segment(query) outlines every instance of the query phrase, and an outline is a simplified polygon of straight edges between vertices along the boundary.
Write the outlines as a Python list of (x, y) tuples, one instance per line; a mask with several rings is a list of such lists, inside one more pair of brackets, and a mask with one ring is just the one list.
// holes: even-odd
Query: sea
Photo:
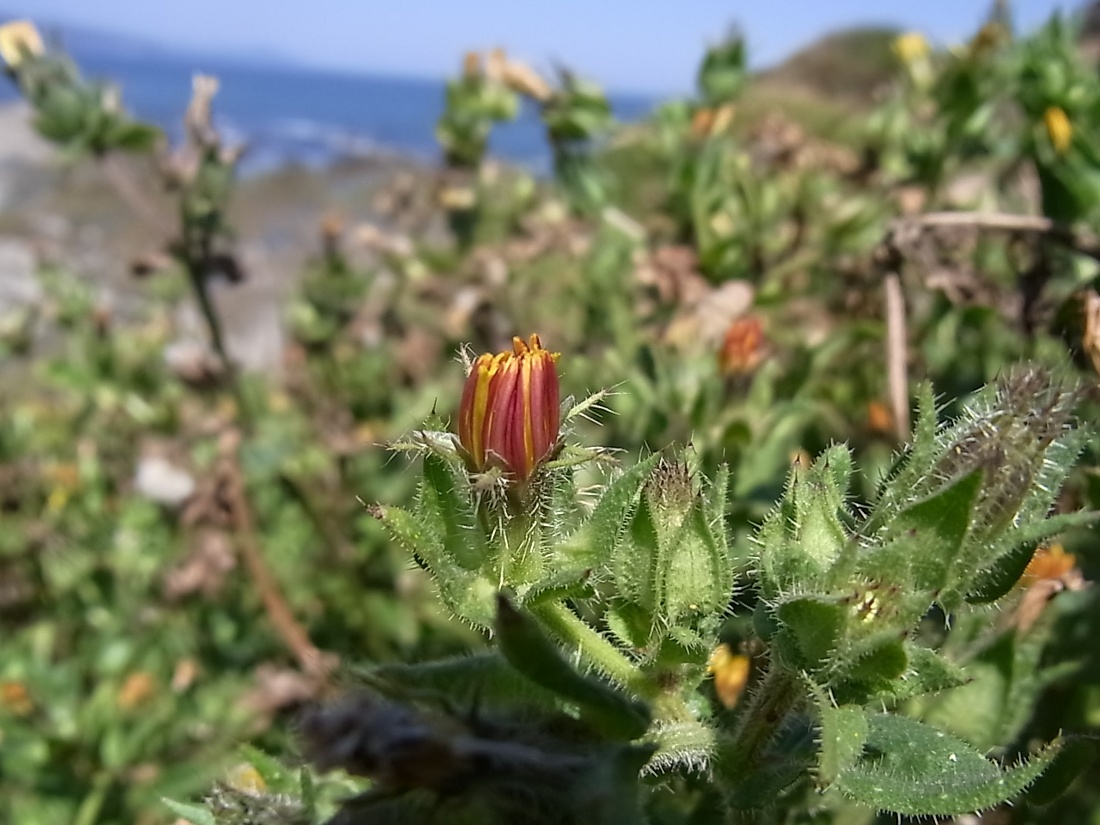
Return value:
[[(291, 64), (193, 56), (139, 49), (71, 48), (71, 53), (86, 77), (112, 82), (120, 88), (124, 105), (130, 112), (161, 127), (171, 138), (178, 139), (182, 131), (182, 116), (190, 97), (192, 75), (197, 72), (216, 75), (221, 87), (213, 105), (217, 124), (230, 142), (246, 144), (241, 172), (254, 175), (289, 165), (320, 167), (342, 159), (395, 154), (431, 163), (440, 157), (433, 129), (444, 107), (445, 81), (320, 70)], [(535, 107), (526, 103), (518, 117), (493, 129), (489, 151), (492, 156), (524, 166), (541, 175), (549, 169), (549, 152)], [(627, 122), (642, 119), (658, 101), (638, 95), (609, 94), (615, 118)], [(11, 84), (0, 81), (0, 101), (13, 100), (18, 96)]]

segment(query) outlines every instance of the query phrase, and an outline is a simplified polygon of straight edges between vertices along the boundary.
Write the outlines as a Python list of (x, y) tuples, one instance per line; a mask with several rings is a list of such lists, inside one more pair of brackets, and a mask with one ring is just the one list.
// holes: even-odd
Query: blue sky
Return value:
[[(986, 15), (992, 0), (756, 0), (752, 3), (711, 0), (556, 0), (552, 3), (517, 0), (319, 0), (288, 2), (282, 0), (0, 0), (6, 11), (28, 17), (102, 28), (206, 52), (280, 55), (315, 66), (354, 71), (384, 71), (437, 78), (455, 72), (464, 50), (499, 46), (545, 70), (559, 61), (613, 89), (679, 93), (690, 89), (702, 49), (737, 22), (747, 35), (751, 61), (756, 67), (771, 64), (828, 31), (857, 24), (886, 24), (921, 30), (934, 41), (945, 45), (965, 39)], [(1076, 10), (1081, 3), (1049, 0), (1016, 0), (1011, 4), (1018, 28), (1026, 30), (1041, 24), (1055, 9)]]

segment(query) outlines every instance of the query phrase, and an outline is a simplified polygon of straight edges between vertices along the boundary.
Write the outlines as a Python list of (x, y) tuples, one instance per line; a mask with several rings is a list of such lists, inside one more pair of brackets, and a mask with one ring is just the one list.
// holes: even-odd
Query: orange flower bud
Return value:
[(558, 355), (542, 348), (538, 335), (531, 335), (528, 344), (518, 338), (513, 338), (513, 351), (481, 355), (474, 363), (466, 382), (460, 404), (458, 420), (458, 440), (475, 472), (482, 472), (492, 466), (498, 466), (519, 481), (526, 481), (553, 450), (558, 438), (560, 419), (560, 389), (555, 365)]

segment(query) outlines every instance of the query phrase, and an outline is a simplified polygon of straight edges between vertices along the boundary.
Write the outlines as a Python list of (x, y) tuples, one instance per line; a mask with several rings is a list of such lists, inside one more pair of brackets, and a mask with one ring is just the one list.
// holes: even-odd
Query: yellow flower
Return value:
[(731, 708), (736, 705), (747, 683), (751, 667), (751, 658), (741, 654), (735, 654), (726, 643), (717, 646), (712, 652), (708, 660), (707, 669), (714, 679), (715, 692), (724, 707)]
[(1052, 106), (1045, 110), (1043, 117), (1049, 139), (1057, 154), (1062, 155), (1069, 149), (1072, 140), (1073, 128), (1069, 119), (1062, 107)]
[(458, 415), (458, 440), (468, 460), (477, 473), (496, 465), (520, 482), (529, 479), (537, 466), (553, 452), (558, 439), (560, 420), (560, 388), (555, 365), (558, 355), (543, 349), (538, 335), (532, 335), (527, 343), (519, 338), (513, 338), (513, 350), (494, 354), (483, 354), (475, 361), (465, 384)]
[(267, 784), (258, 770), (250, 764), (240, 764), (231, 769), (227, 778), (228, 785), (237, 790), (255, 794), (263, 793), (267, 788)]
[(896, 37), (892, 44), (892, 49), (895, 55), (905, 64), (910, 64), (930, 55), (930, 46), (926, 38), (918, 32), (908, 32)]
[(0, 57), (7, 66), (13, 69), (17, 68), (27, 55), (41, 55), (45, 49), (39, 32), (32, 22), (24, 20), (16, 20), (0, 26)]

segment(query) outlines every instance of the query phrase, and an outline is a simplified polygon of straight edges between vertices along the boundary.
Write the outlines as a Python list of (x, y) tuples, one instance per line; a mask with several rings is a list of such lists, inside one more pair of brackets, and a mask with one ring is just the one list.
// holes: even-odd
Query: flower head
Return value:
[(481, 355), (475, 361), (465, 384), (458, 415), (458, 440), (472, 466), (478, 473), (497, 465), (520, 482), (529, 479), (538, 465), (552, 452), (557, 442), (560, 422), (560, 388), (555, 365), (558, 355), (542, 348), (538, 335), (531, 335), (528, 342), (514, 337), (512, 351)]
[(716, 695), (724, 707), (731, 708), (737, 704), (748, 681), (751, 668), (751, 660), (747, 656), (735, 653), (727, 643), (721, 643), (710, 654), (707, 664), (707, 672), (713, 676)]
[(27, 55), (39, 55), (43, 53), (44, 47), (40, 34), (32, 22), (24, 20), (16, 20), (0, 26), (0, 60), (12, 69), (17, 68)]
[(896, 37), (891, 47), (896, 56), (905, 64), (911, 64), (928, 56), (931, 50), (927, 40), (920, 32), (907, 32)]
[(1061, 107), (1053, 106), (1046, 109), (1043, 116), (1044, 122), (1048, 136), (1053, 147), (1058, 155), (1064, 155), (1069, 148), (1072, 140), (1073, 127), (1065, 111)]
[(766, 354), (767, 342), (761, 321), (756, 317), (743, 317), (735, 320), (726, 331), (721, 348), (718, 353), (718, 360), (721, 371), (727, 375), (748, 375), (757, 369)]

